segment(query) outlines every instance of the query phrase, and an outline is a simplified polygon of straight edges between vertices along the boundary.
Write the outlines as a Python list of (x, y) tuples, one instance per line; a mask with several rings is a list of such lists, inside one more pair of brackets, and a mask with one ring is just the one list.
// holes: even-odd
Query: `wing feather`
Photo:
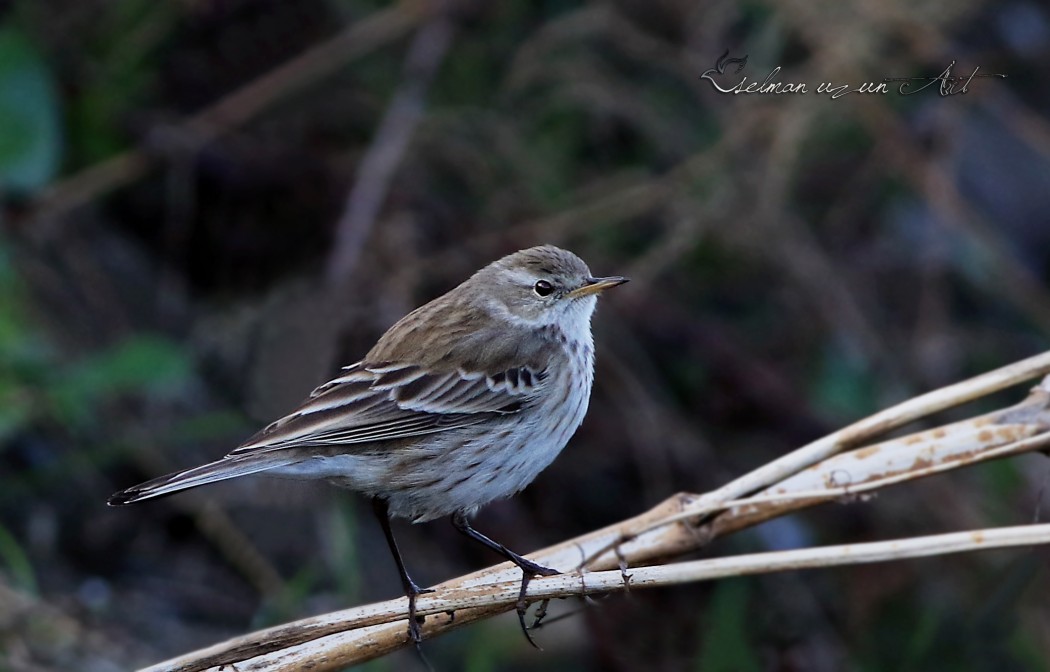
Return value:
[(519, 412), (524, 404), (543, 393), (545, 372), (527, 367), (515, 367), (489, 374), (473, 371), (429, 371), (417, 365), (395, 365), (385, 362), (371, 367), (363, 362), (345, 368), (343, 374), (314, 390), (305, 403), (292, 413), (268, 426), (232, 452), (231, 456), (293, 447), (368, 444), (435, 433), (479, 423), (491, 417)]

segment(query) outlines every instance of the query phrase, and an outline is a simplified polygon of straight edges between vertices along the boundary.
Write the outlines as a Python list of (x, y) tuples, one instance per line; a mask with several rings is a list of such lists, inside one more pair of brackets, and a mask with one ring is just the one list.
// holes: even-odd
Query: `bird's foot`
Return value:
[[(535, 576), (553, 576), (561, 573), (557, 570), (540, 565), (524, 558), (520, 558), (521, 562), (516, 563), (522, 570), (523, 574), (516, 609), (521, 629), (528, 642), (538, 650), (543, 650), (536, 643), (529, 632), (525, 618), (528, 605), (526, 600), (528, 585)], [(539, 617), (534, 624), (539, 624)]]
[(425, 621), (425, 616), (417, 616), (416, 609), (416, 596), (434, 592), (434, 589), (423, 589), (412, 581), (406, 588), (406, 594), (409, 603), (408, 608), (408, 632), (410, 639), (418, 650), (422, 639), (422, 626)]

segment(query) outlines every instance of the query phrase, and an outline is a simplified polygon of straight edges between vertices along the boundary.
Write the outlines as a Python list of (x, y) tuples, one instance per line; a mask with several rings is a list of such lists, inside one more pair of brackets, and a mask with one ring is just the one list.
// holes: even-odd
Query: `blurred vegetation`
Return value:
[[(350, 0), (84, 0), (15, 0), (0, 8), (0, 670), (124, 670), (197, 648), (262, 625), (400, 594), (382, 537), (360, 498), (328, 488), (253, 477), (125, 510), (104, 507), (111, 491), (223, 454), (362, 352), (395, 320), (505, 252), (548, 241), (575, 250), (599, 273), (623, 273), (634, 281), (604, 301), (596, 321), (599, 363), (589, 418), (563, 455), (523, 495), (483, 510), (476, 524), (522, 552), (631, 515), (679, 490), (702, 491), (886, 404), (1048, 348), (1050, 338), (1050, 11), (1034, 1), (838, 3), (571, 1), (455, 4), (447, 49), (425, 37), (431, 5)], [(467, 629), (424, 646), (438, 670), (1050, 670), (1050, 618), (1045, 549), (746, 579), (569, 604), (537, 635), (546, 652), (529, 650), (511, 617)], [(864, 540), (1032, 520), (1047, 489), (1048, 465), (1031, 456), (888, 491), (875, 501), (814, 510), (718, 543), (711, 553)], [(411, 568), (420, 581), (434, 582), (495, 561), (442, 524), (397, 527)], [(937, 75), (955, 59), (955, 74), (1005, 73), (1008, 79), (975, 79), (966, 95), (815, 95), (815, 85)], [(808, 95), (721, 95), (700, 77), (726, 51), (749, 60), (741, 75), (759, 81), (780, 65), (779, 81), (808, 83)], [(388, 175), (381, 168), (389, 136), (410, 140)], [(418, 665), (408, 653), (366, 667), (384, 671)], [(349, 218), (350, 203), (379, 203), (375, 216)]]

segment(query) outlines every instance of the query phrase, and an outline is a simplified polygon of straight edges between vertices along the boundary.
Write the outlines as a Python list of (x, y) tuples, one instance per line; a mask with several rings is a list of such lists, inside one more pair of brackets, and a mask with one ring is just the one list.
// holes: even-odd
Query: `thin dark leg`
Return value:
[(397, 545), (391, 528), (387, 500), (375, 496), (372, 500), (374, 513), (379, 521), (398, 569), (405, 593), (409, 603), (409, 635), (418, 648), (422, 638), (420, 626), (426, 617), (416, 617), (416, 610), (415, 599), (417, 595), (434, 591), (427, 589), (422, 589), (414, 582), (408, 573)]
[(557, 570), (540, 565), (521, 556), (479, 532), (471, 526), (465, 514), (461, 512), (454, 514), (451, 518), (452, 525), (460, 532), (472, 539), (484, 545), (519, 567), (523, 573), (522, 583), (516, 608), (521, 628), (528, 641), (535, 647), (539, 648), (533, 640), (527, 629), (525, 618), (527, 605), (525, 600), (528, 584), (534, 576), (549, 576), (559, 574)]

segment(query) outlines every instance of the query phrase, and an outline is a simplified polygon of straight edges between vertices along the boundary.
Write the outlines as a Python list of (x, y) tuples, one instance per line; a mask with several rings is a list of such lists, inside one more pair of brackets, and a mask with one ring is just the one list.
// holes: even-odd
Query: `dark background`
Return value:
[[(599, 363), (589, 417), (561, 457), (521, 496), (486, 508), (475, 524), (524, 552), (636, 514), (679, 490), (704, 491), (888, 404), (1047, 349), (1050, 320), (1050, 9), (1036, 1), (742, 2), (736, 1), (480, 2), (458, 6), (447, 22), (364, 0), (25, 0), (0, 4), (0, 178), (4, 194), (0, 243), (0, 669), (109, 671), (144, 665), (269, 624), (399, 595), (397, 577), (365, 500), (327, 486), (251, 477), (131, 508), (107, 509), (107, 495), (152, 476), (219, 457), (363, 352), (396, 319), (505, 253), (547, 241), (577, 251), (597, 274), (628, 274), (634, 282), (605, 296), (595, 322)], [(536, 633), (545, 653), (528, 648), (512, 616), (473, 626), (424, 645), (441, 670), (1042, 670), (1050, 660), (1047, 551), (1017, 550), (690, 585), (562, 606), (573, 614)], [(717, 543), (711, 554), (890, 538), (1033, 520), (1050, 474), (1044, 457), (1026, 457), (886, 490), (874, 501), (818, 508)], [(496, 558), (437, 523), (396, 527), (417, 580), (433, 583), (490, 564)], [(955, 74), (1005, 73), (1008, 79), (975, 79), (965, 95), (817, 95), (816, 85), (938, 75), (955, 59)], [(739, 77), (808, 83), (806, 95), (722, 95), (700, 78), (726, 50), (749, 61)], [(402, 653), (366, 668), (391, 671), (418, 663)], [(943, 416), (948, 419), (995, 407), (989, 401)]]

